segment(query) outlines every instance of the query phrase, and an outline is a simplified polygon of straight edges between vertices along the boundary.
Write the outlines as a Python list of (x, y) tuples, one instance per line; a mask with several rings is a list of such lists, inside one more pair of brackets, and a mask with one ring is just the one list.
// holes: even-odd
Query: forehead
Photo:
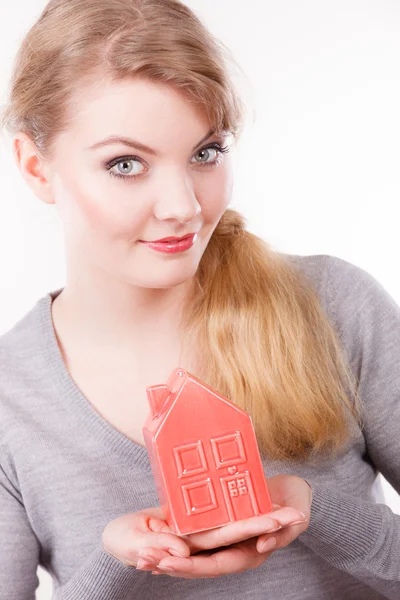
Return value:
[(196, 142), (209, 127), (208, 121), (204, 108), (196, 104), (170, 86), (141, 79), (132, 78), (114, 82), (108, 79), (101, 79), (86, 85), (74, 97), (70, 106), (72, 118), (68, 130), (68, 137), (87, 146), (111, 135), (131, 135), (150, 145), (160, 146), (164, 143), (171, 143), (171, 136), (177, 140), (183, 140), (185, 145)]

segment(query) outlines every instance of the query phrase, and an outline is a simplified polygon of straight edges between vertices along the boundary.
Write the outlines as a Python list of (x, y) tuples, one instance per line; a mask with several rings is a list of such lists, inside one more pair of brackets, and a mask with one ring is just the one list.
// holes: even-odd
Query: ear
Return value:
[(50, 172), (50, 166), (41, 158), (35, 145), (29, 136), (23, 132), (18, 132), (13, 139), (13, 152), (16, 163), (23, 177), (36, 196), (45, 203), (51, 204), (55, 204), (50, 182), (47, 176)]

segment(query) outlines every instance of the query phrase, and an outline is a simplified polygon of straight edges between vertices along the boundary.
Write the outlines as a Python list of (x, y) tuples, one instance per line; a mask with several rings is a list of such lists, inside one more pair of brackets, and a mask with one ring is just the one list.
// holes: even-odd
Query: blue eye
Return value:
[[(121, 164), (127, 165), (128, 163), (137, 162), (143, 164), (141, 159), (136, 156), (123, 156), (115, 159), (107, 164), (106, 168), (110, 176), (113, 177), (124, 180), (133, 180), (143, 174), (141, 173), (133, 174), (133, 175), (118, 173), (112, 170), (114, 166)], [(230, 151), (230, 146), (222, 146), (217, 142), (199, 150), (196, 154), (198, 155), (205, 152), (209, 155), (211, 149), (215, 150), (217, 154), (214, 160), (205, 162), (201, 161), (195, 161), (200, 168), (218, 166), (222, 161), (222, 155)]]
[(137, 157), (131, 156), (121, 157), (109, 164), (107, 168), (110, 176), (123, 179), (134, 179), (140, 175), (141, 173), (131, 175), (127, 175), (122, 173), (117, 173), (112, 170), (113, 167), (121, 164), (126, 165), (130, 163), (142, 163)]
[[(228, 147), (220, 148), (222, 147), (209, 146), (198, 151), (195, 156), (200, 154), (201, 153), (205, 153), (210, 154), (209, 150), (215, 150), (217, 154), (217, 159), (219, 155), (219, 152), (224, 153), (222, 152), (226, 152), (229, 150)], [(204, 165), (214, 164), (218, 161), (216, 160), (212, 160), (214, 161), (204, 162), (200, 162), (197, 164)]]

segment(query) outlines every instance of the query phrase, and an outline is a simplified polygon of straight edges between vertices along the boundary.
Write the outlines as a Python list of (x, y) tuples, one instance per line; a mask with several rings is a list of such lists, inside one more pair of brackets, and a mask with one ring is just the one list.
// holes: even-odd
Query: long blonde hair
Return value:
[[(227, 208), (214, 231), (194, 277), (193, 294), (183, 313), (184, 332), (183, 345), (188, 347), (195, 342), (204, 358), (200, 372), (193, 373), (247, 411), (252, 417), (261, 453), (275, 460), (313, 459), (343, 451), (350, 437), (349, 414), (362, 426), (357, 384), (336, 332), (323, 309), (315, 291), (302, 273), (282, 254), (275, 251), (264, 241), (245, 229), (245, 219), (239, 212)], [(133, 76), (164, 83), (178, 90), (190, 101), (204, 108), (214, 132), (229, 131), (237, 140), (243, 126), (246, 108), (233, 83), (229, 69), (235, 62), (224, 44), (213, 37), (193, 12), (178, 0), (51, 0), (23, 40), (15, 60), (10, 89), (10, 97), (2, 116), (2, 126), (12, 134), (22, 131), (29, 135), (43, 159), (50, 158), (59, 134), (66, 130), (74, 114), (73, 106), (83, 86), (101, 76), (117, 81)]]

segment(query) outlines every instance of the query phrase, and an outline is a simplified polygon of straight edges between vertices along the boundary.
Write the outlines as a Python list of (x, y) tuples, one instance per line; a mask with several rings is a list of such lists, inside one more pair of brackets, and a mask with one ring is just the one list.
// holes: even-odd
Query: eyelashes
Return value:
[[(111, 169), (119, 163), (133, 161), (143, 163), (143, 162), (139, 157), (132, 155), (119, 157), (106, 164), (106, 168), (110, 176), (118, 179), (127, 180), (133, 180), (144, 174), (144, 172), (132, 175), (126, 175), (115, 172)], [(211, 167), (217, 167), (223, 161), (223, 154), (230, 152), (230, 146), (222, 146), (218, 143), (214, 143), (197, 151), (196, 154), (211, 149), (215, 149), (217, 152), (217, 156), (215, 160), (208, 162), (198, 162), (197, 164), (200, 168)]]

